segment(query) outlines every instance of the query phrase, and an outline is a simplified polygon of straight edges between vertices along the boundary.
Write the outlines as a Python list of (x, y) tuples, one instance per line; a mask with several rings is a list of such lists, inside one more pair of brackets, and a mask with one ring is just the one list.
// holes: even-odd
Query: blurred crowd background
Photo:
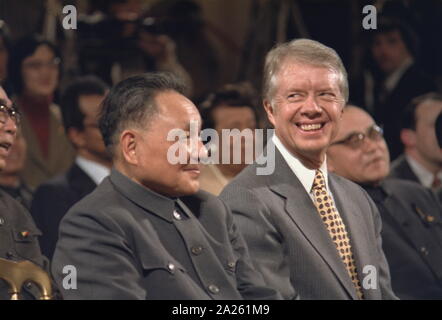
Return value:
[[(275, 44), (297, 38), (311, 38), (335, 49), (342, 59), (347, 69), (350, 83), (350, 103), (364, 108), (382, 128), (393, 160), (400, 156), (404, 149), (400, 134), (403, 127), (402, 114), (413, 98), (429, 92), (436, 93), (442, 89), (442, 42), (437, 40), (442, 31), (442, 2), (435, 0), (240, 0), (78, 0), (74, 1), (54, 0), (0, 0), (0, 83), (22, 112), (24, 120), (19, 134), (23, 137), (22, 158), (13, 165), (14, 185), (18, 185), (17, 178), (25, 187), (24, 199), (42, 183), (67, 170), (75, 157), (77, 145), (63, 132), (67, 131), (62, 100), (63, 92), (80, 76), (92, 75), (108, 87), (132, 75), (149, 71), (171, 71), (182, 77), (189, 86), (188, 95), (201, 110), (206, 127), (209, 122), (216, 130), (238, 128), (269, 128), (260, 100), (263, 63), (265, 55)], [(363, 7), (371, 4), (377, 8), (377, 30), (367, 30), (362, 27)], [(77, 29), (64, 29), (62, 7), (74, 4), (78, 14)], [(237, 109), (238, 113), (221, 112), (217, 105), (247, 107), (249, 111)], [(234, 176), (242, 167), (221, 167), (224, 176)]]

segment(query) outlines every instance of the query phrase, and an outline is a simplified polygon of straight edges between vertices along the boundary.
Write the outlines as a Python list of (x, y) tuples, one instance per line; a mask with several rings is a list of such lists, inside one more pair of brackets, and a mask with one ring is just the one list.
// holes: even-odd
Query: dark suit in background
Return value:
[(420, 182), (418, 178), (411, 168), (405, 156), (406, 155), (402, 155), (399, 157), (391, 163), (391, 168), (390, 172), (389, 177), (399, 179), (409, 180), (420, 184)]
[(378, 206), (382, 219), (383, 227), (382, 232), (383, 248), (390, 267), (393, 291), (402, 299), (442, 299), (442, 207), (432, 192), (415, 183), (394, 179), (386, 179), (377, 187), (363, 186)]
[[(413, 171), (405, 156), (406, 155), (401, 155), (395, 160), (391, 163), (391, 168), (389, 176), (390, 178), (394, 178), (399, 179), (412, 181), (421, 184), (420, 180), (417, 176)], [(440, 189), (435, 192), (440, 202), (441, 204), (442, 202), (442, 189)]]
[(58, 232), (60, 221), (67, 212), (75, 203), (94, 190), (96, 184), (78, 165), (74, 164), (65, 174), (60, 175), (41, 185), (37, 190), (34, 196), (31, 209), (31, 213), (37, 225), (43, 233), (40, 239), (40, 244), (43, 254), (50, 259), (52, 258), (56, 243), (58, 239)]
[[(279, 151), (275, 148), (275, 172), (270, 175), (256, 175), (257, 164), (248, 166), (224, 189), (220, 196), (231, 208), (238, 226), (247, 242), (252, 259), (268, 285), (279, 291), (285, 299), (293, 298), (296, 289), (302, 299), (357, 299), (356, 292), (345, 267), (322, 221), (312, 200)], [(363, 287), (364, 266), (371, 265), (377, 269), (377, 289), (363, 289), (364, 299), (389, 299), (396, 298), (390, 287), (390, 277), (387, 263), (381, 248), (381, 221), (375, 205), (364, 191), (358, 186), (347, 180), (329, 173), (329, 184), (338, 210), (345, 224), (350, 238), (358, 272)]]
[(29, 212), (30, 210), (33, 196), (33, 192), (29, 187), (22, 183), (17, 187), (1, 186), (0, 185), (0, 189), (1, 189), (7, 193), (26, 208)]
[(114, 169), (109, 176), (91, 193), (74, 206), (63, 219), (60, 228), (60, 238), (54, 255), (52, 268), (55, 279), (60, 284), (64, 276), (62, 272), (64, 265), (74, 265), (77, 270), (77, 290), (64, 290), (65, 299), (178, 299), (182, 300), (205, 299), (271, 299), (279, 297), (274, 290), (265, 287), (261, 276), (252, 266), (243, 240), (233, 222), (233, 218), (228, 208), (214, 196), (202, 191), (190, 196), (172, 199), (158, 194), (136, 183)]
[[(380, 96), (382, 91), (381, 86), (382, 80), (374, 80), (374, 85), (373, 92), (368, 93), (364, 92), (365, 86), (365, 80), (358, 81), (351, 89), (351, 103), (360, 106), (366, 106), (367, 111), (372, 115), (377, 123), (383, 126), (385, 139), (389, 149), (392, 160), (396, 159), (403, 151), (403, 146), (400, 139), (401, 121), (400, 121), (402, 112), (411, 101), (414, 98), (423, 94), (434, 91), (437, 89), (433, 81), (414, 64), (404, 72), (394, 89), (386, 94), (381, 100)], [(373, 95), (374, 106), (367, 106), (366, 94)]]

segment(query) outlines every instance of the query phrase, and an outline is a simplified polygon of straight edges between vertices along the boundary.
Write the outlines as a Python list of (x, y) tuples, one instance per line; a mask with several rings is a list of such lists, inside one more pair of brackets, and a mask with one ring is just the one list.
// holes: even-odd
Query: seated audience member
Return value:
[[(314, 300), (364, 300), (397, 299), (391, 289), (388, 267), (381, 245), (379, 212), (363, 190), (349, 181), (328, 172), (326, 154), (327, 147), (335, 135), (340, 122), (342, 111), (348, 98), (347, 74), (342, 62), (335, 50), (316, 41), (305, 39), (297, 39), (279, 45), (268, 52), (265, 60), (263, 88), (263, 104), (269, 120), (275, 129), (273, 136), (267, 141), (266, 153), (248, 166), (225, 187), (220, 195), (230, 208), (236, 223), (249, 247), (250, 254), (255, 266), (262, 274), (267, 284), (279, 291), (284, 298), (291, 299), (299, 295), (301, 299)], [(366, 267), (377, 269), (377, 276), (372, 285), (366, 285), (364, 273)], [(261, 171), (263, 160), (268, 160), (271, 165), (266, 172)]]
[(74, 163), (68, 171), (41, 185), (36, 191), (32, 206), (31, 213), (37, 225), (43, 233), (40, 242), (42, 251), (48, 258), (52, 257), (58, 237), (58, 230), (60, 221), (72, 205), (88, 194), (110, 173), (111, 161), (110, 157), (106, 150), (98, 125), (98, 117), (102, 102), (108, 88), (102, 81), (92, 76), (78, 78), (66, 88), (61, 100), (61, 108), (65, 130), (76, 151), (77, 155)]
[[(37, 238), (41, 233), (36, 227), (31, 217), (25, 208), (6, 193), (0, 190), (0, 258), (16, 261), (28, 260), (38, 265), (43, 268), (48, 268), (47, 260), (41, 253)], [(8, 154), (14, 142), (16, 133), (20, 120), (16, 110), (11, 103), (2, 87), (0, 86), (0, 170), (5, 167)], [(25, 286), (24, 298), (35, 298), (39, 297), (39, 292), (33, 283), (27, 283)], [(0, 280), (0, 300), (9, 299), (8, 286), (4, 281)]]
[[(61, 284), (64, 278), (63, 269), (65, 265), (75, 265), (77, 272), (77, 290), (64, 290), (64, 296), (68, 299), (178, 299), (182, 300), (205, 299), (271, 299), (280, 297), (275, 291), (265, 286), (262, 278), (252, 265), (244, 242), (233, 222), (233, 218), (227, 206), (214, 196), (199, 189), (199, 165), (191, 163), (205, 157), (206, 152), (197, 135), (190, 137), (190, 123), (194, 121), (202, 122), (198, 111), (191, 101), (182, 95), (186, 88), (176, 77), (168, 73), (151, 73), (128, 78), (113, 87), (105, 99), (99, 125), (106, 146), (112, 155), (113, 167), (110, 175), (94, 191), (72, 207), (62, 221), (60, 227), (59, 240), (54, 254), (52, 271), (57, 282)], [(168, 156), (170, 147), (177, 144), (185, 152), (188, 164), (171, 164)], [(183, 136), (174, 141), (167, 140), (170, 131), (180, 129)]]
[(5, 191), (24, 206), (28, 210), (30, 210), (33, 195), (32, 191), (22, 180), (20, 176), (26, 160), (27, 146), (26, 141), (18, 128), (16, 135), (15, 141), (11, 148), (11, 149), (7, 158), (5, 166), (0, 173), (0, 188)]
[(442, 209), (435, 196), (430, 191), (415, 183), (396, 179), (386, 179), (389, 172), (389, 153), (382, 135), (382, 130), (366, 112), (356, 107), (347, 106), (344, 111), (340, 128), (336, 137), (327, 152), (329, 169), (335, 173), (351, 180), (362, 186), (373, 199), (379, 210), (382, 220), (382, 244), (390, 269), (393, 290), (400, 299), (442, 299), (442, 221), (441, 217)]
[(36, 36), (22, 38), (12, 49), (13, 54), (9, 58), (8, 80), (10, 81), (15, 94), (14, 98), (22, 115), (22, 122), (21, 129), (28, 145), (28, 153), (26, 163), (22, 175), (24, 182), (32, 188), (36, 188), (41, 183), (67, 170), (72, 163), (74, 156), (74, 151), (64, 132), (61, 121), (60, 109), (54, 102), (54, 96), (59, 82), (60, 72), (60, 60), (57, 48), (50, 43)]
[(405, 147), (404, 155), (402, 155), (392, 163), (390, 176), (396, 178), (409, 180), (417, 182), (427, 188), (437, 191), (441, 188), (442, 174), (442, 151), (438, 144), (435, 132), (435, 126), (436, 118), (442, 110), (442, 95), (435, 93), (431, 93), (415, 98), (406, 109), (403, 114), (403, 120), (401, 134), (401, 139)]
[[(250, 129), (250, 133), (253, 135), (258, 123), (257, 114), (255, 107), (254, 97), (255, 97), (253, 88), (246, 82), (241, 84), (230, 84), (225, 86), (213, 94), (209, 95), (208, 99), (202, 104), (201, 110), (203, 121), (203, 128), (210, 128), (215, 129), (219, 137), (219, 144), (210, 149), (215, 153), (219, 163), (205, 165), (201, 166), (200, 185), (201, 189), (208, 191), (216, 195), (220, 193), (226, 184), (240, 172), (247, 165), (245, 162), (245, 147), (246, 139), (241, 139), (236, 142), (232, 137), (229, 141), (224, 141), (222, 131), (223, 129), (228, 130), (237, 129), (241, 132), (246, 129)], [(223, 144), (229, 147), (230, 156), (228, 163), (223, 163)], [(234, 154), (235, 150), (241, 153), (240, 163), (234, 163)], [(248, 139), (247, 143), (253, 144), (253, 139)], [(237, 148), (235, 148), (235, 143), (238, 143)]]
[(385, 131), (385, 138), (393, 160), (402, 152), (402, 146), (400, 140), (400, 124), (397, 117), (414, 97), (436, 90), (436, 86), (429, 76), (424, 73), (418, 66), (418, 40), (413, 29), (401, 21), (386, 17), (380, 17), (376, 30), (370, 30), (370, 42), (369, 46), (370, 58), (370, 65), (364, 72), (363, 80), (353, 87), (351, 101), (366, 107), (370, 111), (377, 123), (383, 126)]

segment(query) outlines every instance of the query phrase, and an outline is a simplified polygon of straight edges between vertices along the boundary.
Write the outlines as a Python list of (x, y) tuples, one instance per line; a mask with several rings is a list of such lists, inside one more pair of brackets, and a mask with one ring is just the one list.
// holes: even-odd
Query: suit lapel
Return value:
[(94, 181), (75, 163), (70, 169), (68, 173), (68, 181), (72, 189), (78, 194), (79, 198), (82, 198), (93, 191), (95, 189), (96, 185)]
[(409, 180), (414, 181), (420, 184), (420, 182), (418, 178), (412, 170), (407, 160), (406, 159), (405, 155), (401, 155), (398, 159), (394, 161), (395, 165), (395, 168), (392, 168), (392, 171), (396, 171), (398, 175), (398, 177), (397, 178)]
[(369, 251), (367, 249), (367, 244), (369, 241), (369, 237), (367, 233), (366, 223), (363, 217), (364, 214), (371, 214), (367, 212), (361, 212), (360, 205), (347, 196), (346, 190), (340, 185), (338, 180), (331, 174), (329, 174), (329, 182), (331, 191), (335, 200), (335, 204), (345, 224), (350, 240), (359, 278), (364, 294), (364, 298), (367, 299), (376, 298), (371, 295), (376, 291), (372, 290), (364, 290), (363, 285), (363, 270), (364, 266), (373, 264)]
[(354, 287), (334, 244), (331, 239), (312, 201), (299, 180), (290, 168), (277, 149), (275, 151), (275, 166), (279, 170), (275, 170), (274, 174), (268, 176), (268, 184), (270, 189), (285, 199), (286, 203), (285, 210), (304, 236), (328, 266), (351, 297), (357, 299), (356, 293)]

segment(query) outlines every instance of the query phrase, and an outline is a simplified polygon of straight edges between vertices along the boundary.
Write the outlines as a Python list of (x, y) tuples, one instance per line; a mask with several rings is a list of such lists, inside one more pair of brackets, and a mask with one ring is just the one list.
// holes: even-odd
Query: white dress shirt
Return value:
[[(287, 149), (276, 135), (272, 136), (272, 141), (276, 147), (282, 155), (285, 160), (290, 168), (300, 181), (306, 191), (310, 196), (313, 201), (314, 197), (312, 192), (312, 188), (315, 176), (316, 170), (307, 168), (303, 165), (299, 159), (298, 159), (289, 151)], [(334, 199), (329, 188), (328, 181), (328, 172), (327, 168), (326, 159), (325, 159), (320, 168), (325, 180), (327, 190), (330, 196)]]
[(107, 177), (110, 173), (110, 169), (96, 162), (86, 159), (85, 158), (81, 156), (77, 156), (75, 160), (75, 163), (94, 181), (97, 185), (101, 183), (103, 179)]
[[(429, 171), (423, 166), (410, 156), (406, 155), (406, 159), (415, 175), (416, 175), (422, 185), (426, 187), (431, 189), (433, 182), (434, 178), (434, 174)], [(442, 181), (442, 171), (440, 171), (437, 175), (440, 180)]]

